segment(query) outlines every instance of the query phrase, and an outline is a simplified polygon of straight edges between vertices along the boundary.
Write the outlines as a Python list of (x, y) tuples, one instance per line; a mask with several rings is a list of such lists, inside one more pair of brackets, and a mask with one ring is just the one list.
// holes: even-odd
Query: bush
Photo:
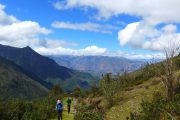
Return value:
[(77, 98), (79, 97), (83, 98), (85, 95), (85, 93), (78, 87), (76, 88), (74, 88), (72, 92), (73, 96)]
[(96, 107), (90, 104), (86, 104), (85, 102), (81, 101), (80, 100), (79, 105), (78, 103), (75, 107), (77, 112), (76, 113), (74, 117), (74, 120), (103, 120), (103, 113), (100, 112), (95, 108)]
[(142, 101), (141, 107), (141, 111), (139, 113), (135, 112), (130, 114), (130, 116), (131, 120), (163, 120), (169, 120), (176, 119), (178, 115), (179, 117), (180, 115), (180, 94), (177, 94), (175, 97), (174, 101), (169, 101), (160, 93), (155, 93), (153, 97), (152, 101)]
[(78, 112), (79, 113), (75, 114), (74, 120), (103, 120), (101, 116), (97, 113), (91, 112), (82, 112), (84, 113)]
[(8, 100), (4, 101), (0, 99), (0, 119), (3, 120), (46, 120), (55, 117), (57, 113), (56, 112), (55, 107), (57, 99), (63, 98), (62, 97), (63, 93), (60, 88), (61, 87), (55, 86), (57, 87), (54, 87), (47, 97), (37, 99), (37, 100), (30, 101), (28, 100)]
[(111, 74), (107, 74), (107, 76), (106, 74), (100, 82), (100, 85), (103, 95), (105, 98), (107, 102), (107, 106), (108, 108), (112, 107), (115, 103), (114, 99), (113, 99), (115, 95), (120, 89), (121, 88), (119, 82), (117, 78), (112, 76)]

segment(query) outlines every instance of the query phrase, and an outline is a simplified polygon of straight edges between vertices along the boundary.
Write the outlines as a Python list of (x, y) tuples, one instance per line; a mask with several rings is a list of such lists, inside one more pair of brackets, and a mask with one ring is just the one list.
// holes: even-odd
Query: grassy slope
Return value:
[(126, 120), (127, 116), (129, 116), (131, 111), (132, 112), (138, 110), (140, 106), (142, 99), (151, 99), (152, 95), (155, 91), (161, 91), (163, 89), (162, 84), (160, 81), (154, 78), (154, 79), (149, 80), (140, 85), (134, 87), (129, 90), (125, 91), (123, 91), (124, 97), (123, 95), (123, 100), (116, 105), (112, 107), (108, 112), (107, 110), (106, 116), (107, 120)]
[[(130, 112), (138, 111), (140, 107), (140, 105), (143, 99), (147, 100), (151, 100), (153, 93), (157, 91), (164, 91), (163, 84), (164, 83), (160, 82), (161, 81), (156, 78), (154, 76), (153, 78), (139, 85), (135, 86), (130, 90), (124, 91), (118, 94), (123, 97), (123, 99), (122, 101), (115, 105), (109, 110), (106, 112), (106, 116), (107, 120), (126, 120), (128, 115), (129, 118)], [(179, 76), (180, 74), (180, 56), (174, 58), (175, 62), (175, 64), (177, 68), (176, 74)], [(152, 66), (149, 67), (150, 72), (154, 72), (154, 70), (150, 68), (152, 68)], [(140, 73), (143, 71), (134, 71)], [(156, 72), (158, 72), (157, 70)], [(135, 74), (137, 74), (136, 72)], [(122, 95), (123, 92), (123, 96)]]

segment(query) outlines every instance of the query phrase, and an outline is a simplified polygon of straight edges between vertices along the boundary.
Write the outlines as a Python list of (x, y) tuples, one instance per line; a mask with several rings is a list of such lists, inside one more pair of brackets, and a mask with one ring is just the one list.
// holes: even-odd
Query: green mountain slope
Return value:
[[(180, 109), (179, 102), (178, 98), (180, 91), (179, 83), (176, 83), (177, 85), (175, 92), (176, 99), (170, 102), (167, 98), (167, 89), (163, 81), (162, 82), (162, 78), (166, 76), (164, 67), (165, 61), (160, 62), (155, 64), (147, 65), (143, 68), (140, 69), (125, 76), (129, 81), (128, 85), (125, 89), (121, 90), (118, 90), (116, 96), (113, 97), (116, 101), (112, 108), (106, 110), (106, 119), (109, 120), (125, 120), (128, 118), (132, 118), (131, 113), (138, 114), (144, 115), (148, 117), (149, 119), (150, 120), (156, 119), (157, 120), (158, 114), (156, 116), (152, 116), (154, 115), (154, 111), (160, 111), (162, 112), (162, 116), (159, 118), (163, 118), (165, 120), (169, 117), (172, 117), (168, 119), (179, 119), (180, 117), (179, 111)], [(180, 55), (179, 55), (171, 59), (173, 63), (175, 69), (174, 73), (176, 76), (180, 76)], [(163, 110), (172, 111), (171, 115), (166, 116), (166, 111), (164, 114), (162, 111), (165, 111)], [(164, 96), (160, 99), (156, 96), (154, 98), (155, 93), (161, 93), (157, 96), (162, 97), (160, 95)], [(156, 100), (160, 100), (160, 102), (156, 104), (155, 103)], [(162, 103), (162, 108), (158, 108), (160, 104), (161, 105)], [(166, 102), (164, 103), (161, 101), (165, 100)], [(104, 101), (101, 103), (103, 104), (106, 102)], [(174, 107), (169, 107), (169, 105), (171, 105)], [(139, 117), (135, 119), (139, 120)], [(151, 117), (148, 116), (150, 113)]]
[[(153, 78), (147, 81), (142, 84), (134, 86), (130, 88), (125, 91), (118, 92), (119, 96), (124, 96), (123, 100), (119, 100), (121, 101), (119, 103), (115, 105), (110, 109), (106, 112), (106, 119), (111, 120), (126, 120), (128, 116), (129, 117), (130, 117), (130, 113), (139, 111), (142, 101), (143, 100), (151, 100), (154, 93), (155, 92), (164, 90), (162, 82), (161, 82), (155, 78)], [(120, 97), (119, 99), (121, 99)]]
[(49, 90), (38, 81), (34, 80), (27, 75), (26, 74), (21, 68), (12, 62), (0, 57), (0, 97), (5, 98), (12, 98), (29, 99), (35, 98), (46, 95), (48, 91)]
[(21, 48), (17, 48), (8, 46), (0, 45), (0, 56), (7, 59), (12, 61), (28, 72), (28, 73), (36, 76), (45, 81), (49, 82), (53, 84), (59, 84), (65, 89), (72, 89), (76, 87), (87, 88), (89, 87), (91, 82), (96, 81), (97, 81), (97, 77), (95, 77), (87, 73), (81, 72), (74, 70), (61, 66), (60, 66), (53, 60), (47, 57), (45, 57), (39, 54), (33, 50), (29, 47)]

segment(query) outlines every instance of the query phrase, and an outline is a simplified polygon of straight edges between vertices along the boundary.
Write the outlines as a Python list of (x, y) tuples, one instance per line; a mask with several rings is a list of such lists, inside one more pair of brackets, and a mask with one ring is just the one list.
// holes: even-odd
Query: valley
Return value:
[(121, 57), (117, 57), (99, 56), (48, 56), (51, 58), (55, 60), (59, 65), (64, 66), (68, 68), (69, 68), (82, 71), (88, 72), (94, 74), (96, 74), (100, 76), (103, 74), (109, 73), (116, 74), (120, 74), (124, 72), (125, 71), (131, 72), (138, 69), (142, 67), (145, 63), (144, 61), (132, 60), (125, 58)]
[(180, 16), (178, 11), (180, 11), (180, 0), (14, 0), (0, 0), (0, 120), (180, 120)]

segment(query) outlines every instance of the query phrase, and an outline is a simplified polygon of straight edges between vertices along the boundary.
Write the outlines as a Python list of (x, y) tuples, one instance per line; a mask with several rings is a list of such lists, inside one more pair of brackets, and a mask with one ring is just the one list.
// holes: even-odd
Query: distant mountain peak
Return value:
[(26, 47), (21, 48), (21, 51), (24, 51), (26, 53), (30, 53), (35, 55), (39, 54), (38, 55), (40, 54), (38, 53), (31, 48), (30, 46), (26, 46)]
[(27, 46), (22, 49), (32, 50), (33, 52), (33, 49), (29, 46)]
[(63, 66), (59, 66), (55, 61), (47, 57), (43, 56), (39, 54), (30, 47), (28, 46), (23, 48), (19, 48), (1, 45), (0, 46), (0, 56), (9, 60), (13, 62), (22, 68), (29, 73), (34, 75), (43, 80), (47, 82), (49, 82), (53, 84), (61, 84), (63, 88), (72, 89), (78, 85), (82, 85), (78, 82), (83, 81), (88, 81), (90, 84), (90, 81), (98, 80), (93, 76), (87, 73), (77, 71)]
[(125, 70), (129, 71), (130, 72), (135, 70), (139, 68), (143, 65), (143, 62), (141, 61), (132, 60), (122, 57), (118, 57), (112, 56), (114, 57), (108, 56), (75, 56), (63, 55), (61, 56), (50, 56), (50, 58), (54, 59), (60, 66), (64, 66), (69, 68), (78, 70), (93, 73), (98, 74), (107, 73), (111, 73), (115, 74), (123, 72)]

